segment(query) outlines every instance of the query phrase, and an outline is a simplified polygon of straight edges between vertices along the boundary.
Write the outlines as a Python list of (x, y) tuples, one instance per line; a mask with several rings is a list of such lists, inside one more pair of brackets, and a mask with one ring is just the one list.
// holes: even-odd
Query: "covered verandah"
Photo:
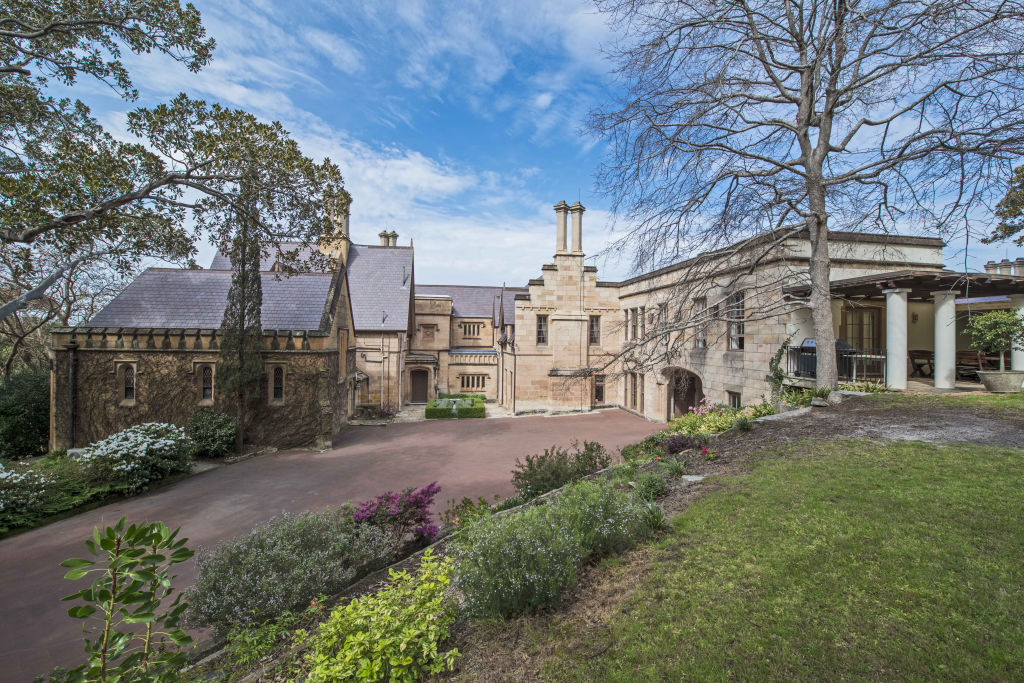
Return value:
[[(969, 316), (990, 310), (1009, 309), (1024, 313), (1024, 275), (905, 270), (831, 281), (833, 317), (840, 353), (840, 370), (844, 380), (883, 380), (890, 389), (906, 391), (910, 377), (929, 381), (935, 389), (954, 389), (958, 380), (976, 379), (978, 370), (998, 369), (998, 357), (985, 356), (972, 348), (964, 329)], [(791, 352), (787, 373), (796, 384), (807, 383), (813, 375), (814, 361), (806, 351)], [(809, 309), (800, 309), (794, 314), (790, 329), (794, 349), (803, 339), (814, 337)], [(1024, 351), (1014, 350), (1009, 355), (1007, 369), (1024, 370)], [(785, 295), (796, 298), (809, 296), (809, 285), (796, 285), (784, 288)]]

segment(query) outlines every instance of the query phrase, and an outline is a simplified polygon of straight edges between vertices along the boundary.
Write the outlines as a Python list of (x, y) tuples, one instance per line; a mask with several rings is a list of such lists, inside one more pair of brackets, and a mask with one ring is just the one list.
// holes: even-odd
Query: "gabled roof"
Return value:
[[(273, 270), (278, 258), (278, 251), (283, 252), (298, 250), (297, 258), (299, 262), (307, 262), (316, 249), (310, 245), (304, 246), (297, 242), (280, 242), (277, 248), (261, 258), (260, 270), (269, 272)], [(231, 270), (231, 263), (228, 255), (218, 250), (209, 266), (209, 270)]]
[[(498, 313), (498, 304), (501, 299), (502, 287), (486, 286), (443, 285), (416, 285), (415, 290), (416, 295), (433, 296), (449, 296), (452, 300), (452, 317), (491, 318), (497, 323)], [(506, 322), (511, 323), (515, 320), (514, 302), (516, 294), (528, 293), (528, 289), (520, 287), (506, 287), (504, 296), (505, 318)]]
[(390, 247), (367, 245), (350, 245), (347, 272), (355, 329), (367, 331), (407, 331), (412, 307), (413, 259), (413, 247)]
[[(141, 274), (87, 323), (87, 327), (181, 328), (220, 329), (231, 281), (231, 271), (149, 268)], [(319, 330), (333, 277), (328, 273), (299, 274), (278, 279), (273, 273), (262, 273), (262, 293), (261, 324), (264, 329)]]

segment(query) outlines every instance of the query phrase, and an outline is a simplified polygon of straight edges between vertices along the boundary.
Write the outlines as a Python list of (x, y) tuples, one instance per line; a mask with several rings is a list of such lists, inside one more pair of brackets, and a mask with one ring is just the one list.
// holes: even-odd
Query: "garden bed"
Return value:
[(460, 395), (456, 394), (439, 397), (428, 402), (425, 409), (425, 419), (457, 419), (482, 418), (486, 417), (486, 409), (484, 400), (481, 396), (473, 395)]

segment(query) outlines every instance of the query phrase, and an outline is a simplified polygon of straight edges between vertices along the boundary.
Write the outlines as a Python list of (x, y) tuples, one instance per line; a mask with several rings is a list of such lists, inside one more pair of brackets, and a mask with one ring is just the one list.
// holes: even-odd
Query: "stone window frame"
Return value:
[(728, 343), (727, 350), (735, 352), (743, 352), (745, 345), (745, 290), (739, 290), (729, 295), (726, 305), (726, 317), (728, 321)]
[(601, 315), (590, 315), (588, 323), (588, 344), (591, 346), (600, 346), (601, 342)]
[(699, 318), (694, 331), (694, 348), (699, 349), (706, 349), (708, 345), (707, 338), (708, 324), (708, 320), (699, 320), (710, 313), (707, 304), (707, 297), (698, 297), (694, 299), (693, 307), (694, 315)]
[[(193, 372), (195, 373), (198, 396), (198, 405), (204, 407), (212, 407), (214, 404), (214, 400), (216, 388), (216, 363), (211, 361), (193, 361)], [(204, 377), (206, 369), (210, 369), (210, 398), (205, 398), (204, 395), (205, 386)]]
[(479, 339), (482, 333), (483, 323), (481, 322), (461, 322), (459, 325), (462, 331), (463, 337), (466, 338)]
[[(132, 407), (138, 404), (139, 386), (138, 361), (135, 359), (115, 359), (114, 364), (115, 386), (117, 387), (118, 405), (122, 407)], [(126, 382), (126, 371), (131, 370), (132, 386), (132, 397), (127, 399), (126, 394), (127, 385)]]
[(548, 314), (536, 314), (536, 344), (539, 346), (546, 346), (549, 342), (549, 318)]
[[(287, 364), (282, 362), (266, 363), (267, 385), (267, 403), (271, 406), (278, 406), (286, 404), (288, 377)], [(280, 397), (276, 397), (277, 374), (280, 370), (280, 387), (281, 393)]]
[(593, 390), (592, 397), (593, 405), (598, 406), (605, 404), (606, 396), (606, 375), (602, 374), (595, 374), (593, 382)]
[(738, 409), (742, 409), (742, 395), (740, 392), (732, 391), (727, 391), (727, 396), (728, 404), (730, 408)]
[(488, 376), (489, 375), (476, 373), (477, 374), (459, 374), (460, 384), (460, 388), (464, 390), (485, 389)]

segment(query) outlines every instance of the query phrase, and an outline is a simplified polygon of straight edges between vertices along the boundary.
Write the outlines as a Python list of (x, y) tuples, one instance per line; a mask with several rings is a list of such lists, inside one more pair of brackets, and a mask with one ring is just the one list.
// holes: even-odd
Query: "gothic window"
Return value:
[(134, 362), (130, 363), (126, 362), (117, 364), (115, 368), (115, 375), (117, 379), (117, 394), (120, 406), (131, 406), (135, 405), (138, 397), (137, 376), (137, 370)]
[(201, 378), (200, 397), (202, 402), (212, 402), (213, 398), (213, 391), (214, 371), (212, 365), (203, 365), (201, 368)]
[(136, 396), (135, 369), (129, 365), (124, 367), (123, 376), (123, 400), (135, 402)]
[(285, 374), (284, 365), (273, 365), (269, 367), (268, 380), (268, 399), (271, 404), (283, 404), (285, 384)]

